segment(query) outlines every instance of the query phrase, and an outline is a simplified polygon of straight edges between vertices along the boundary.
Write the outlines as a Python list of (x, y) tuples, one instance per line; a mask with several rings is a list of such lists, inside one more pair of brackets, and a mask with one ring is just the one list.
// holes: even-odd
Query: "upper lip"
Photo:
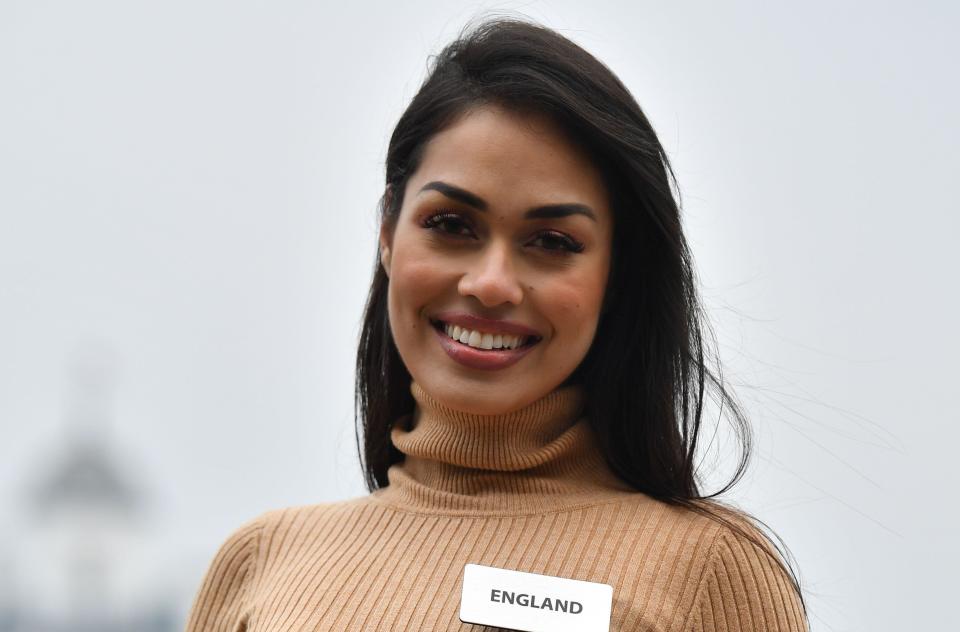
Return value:
[(458, 325), (467, 329), (492, 333), (503, 333), (524, 336), (540, 337), (539, 333), (535, 330), (522, 324), (507, 320), (483, 318), (466, 312), (447, 311), (435, 314), (430, 318), (449, 324)]

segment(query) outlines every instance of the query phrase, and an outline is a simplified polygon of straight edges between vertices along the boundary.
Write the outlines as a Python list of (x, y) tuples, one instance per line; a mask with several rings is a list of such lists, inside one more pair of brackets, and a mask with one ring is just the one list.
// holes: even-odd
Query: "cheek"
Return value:
[(566, 338), (575, 338), (593, 335), (598, 321), (605, 281), (593, 274), (585, 274), (569, 278), (565, 282), (552, 284), (549, 288), (545, 286), (541, 292), (541, 303), (545, 310), (549, 309), (553, 323), (557, 330), (556, 335)]
[(445, 266), (439, 265), (427, 252), (418, 252), (414, 249), (398, 249), (391, 263), (390, 287), (391, 305), (406, 312), (398, 316), (402, 318), (411, 318), (410, 309), (420, 310), (438, 297), (450, 283), (449, 274), (444, 273)]

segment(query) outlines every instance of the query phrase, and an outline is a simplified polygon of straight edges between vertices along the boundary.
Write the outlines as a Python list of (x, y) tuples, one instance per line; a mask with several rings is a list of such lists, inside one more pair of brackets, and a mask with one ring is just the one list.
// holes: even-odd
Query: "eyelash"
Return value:
[[(584, 247), (582, 243), (562, 233), (554, 231), (544, 231), (538, 234), (538, 238), (545, 235), (550, 237), (564, 245), (560, 248), (543, 248), (552, 255), (557, 256), (565, 256), (578, 253), (582, 251)], [(457, 237), (452, 233), (441, 230), (437, 227), (449, 221), (455, 221), (467, 226), (467, 224), (458, 214), (446, 211), (436, 213), (423, 220), (422, 225), (426, 229), (437, 231), (443, 234)]]

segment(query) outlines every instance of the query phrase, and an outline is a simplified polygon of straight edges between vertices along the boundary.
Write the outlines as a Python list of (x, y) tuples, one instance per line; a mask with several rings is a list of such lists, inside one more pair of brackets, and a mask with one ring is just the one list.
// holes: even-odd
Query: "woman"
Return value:
[[(217, 552), (194, 604), (187, 630), (458, 630), (506, 627), (519, 629), (702, 630), (806, 630), (805, 608), (795, 581), (769, 541), (747, 516), (700, 494), (694, 466), (705, 386), (714, 387), (742, 424), (740, 409), (705, 367), (699, 305), (666, 155), (638, 105), (617, 78), (590, 54), (551, 30), (517, 20), (495, 20), (479, 25), (445, 48), (395, 129), (388, 150), (377, 264), (365, 314), (357, 361), (357, 397), (368, 497), (268, 512), (236, 530)], [(521, 588), (534, 577), (505, 571), (535, 572), (559, 592), (538, 595)], [(498, 579), (478, 593), (470, 565), (492, 568)], [(598, 612), (607, 617), (595, 627), (585, 617)], [(480, 615), (471, 609), (477, 594), (484, 596)]]

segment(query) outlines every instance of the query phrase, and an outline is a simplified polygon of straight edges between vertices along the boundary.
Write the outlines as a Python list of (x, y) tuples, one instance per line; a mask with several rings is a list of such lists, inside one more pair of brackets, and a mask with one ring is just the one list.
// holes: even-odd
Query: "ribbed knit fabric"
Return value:
[(614, 588), (610, 631), (747, 631), (795, 632), (808, 629), (799, 601), (785, 573), (763, 551), (728, 527), (688, 510), (674, 507), (632, 490), (611, 472), (598, 448), (583, 412), (582, 386), (564, 386), (519, 410), (500, 416), (479, 416), (451, 410), (411, 383), (416, 410), (395, 423), (390, 438), (406, 459), (388, 469), (389, 486), (359, 499), (269, 511), (232, 532), (216, 554), (196, 596), (186, 630), (223, 632), (492, 630), (496, 628), (461, 623), (458, 617), (464, 564), (473, 563), (608, 584)]

